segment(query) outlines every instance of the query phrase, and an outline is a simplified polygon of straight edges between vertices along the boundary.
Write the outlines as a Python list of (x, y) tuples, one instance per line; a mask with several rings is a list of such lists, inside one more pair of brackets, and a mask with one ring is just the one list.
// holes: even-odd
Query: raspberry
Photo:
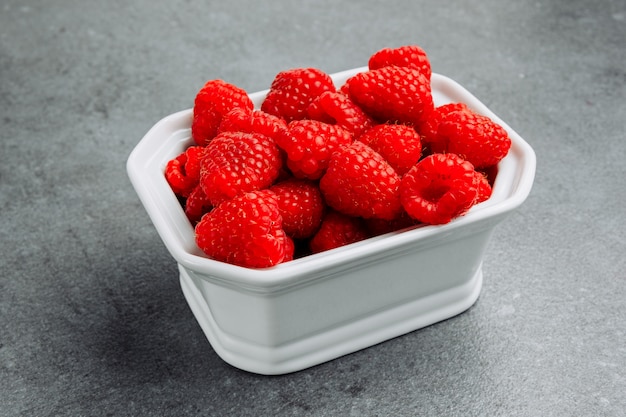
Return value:
[(332, 153), (342, 147), (352, 143), (352, 137), (350, 133), (341, 127), (314, 120), (300, 120), (290, 122), (285, 133), (277, 137), (277, 145), (287, 153), (287, 166), (297, 178), (319, 179), (325, 171)]
[(368, 64), (369, 69), (376, 69), (391, 65), (414, 68), (422, 73), (429, 80), (432, 74), (430, 61), (425, 51), (420, 47), (416, 45), (407, 45), (395, 48), (385, 48), (378, 51), (370, 57)]
[(207, 81), (197, 94), (194, 101), (193, 116), (191, 128), (192, 136), (196, 144), (204, 146), (217, 134), (217, 130), (222, 119), (225, 114), (232, 109), (238, 107), (252, 109), (253, 105), (252, 101), (244, 90), (232, 84), (226, 82), (221, 79)]
[(407, 125), (387, 124), (382, 124), (374, 127), (360, 136), (358, 140), (368, 145), (386, 159), (388, 162), (400, 176), (404, 175), (407, 171), (419, 161), (422, 148), (420, 136), (413, 127)]
[(307, 109), (308, 118), (315, 120), (319, 120), (331, 124), (336, 124), (349, 131), (355, 139), (374, 125), (374, 121), (358, 106), (346, 95), (338, 92), (328, 91), (323, 93), (315, 99)]
[(319, 229), (309, 242), (309, 246), (312, 253), (318, 253), (367, 239), (368, 235), (363, 219), (342, 214), (331, 210), (325, 216)]
[(198, 184), (200, 175), (200, 169), (201, 159), (204, 153), (204, 148), (199, 146), (191, 146), (183, 152), (168, 162), (165, 169), (165, 176), (168, 183), (176, 195), (182, 197), (187, 197)]
[[(345, 83), (340, 86), (337, 90), (337, 92), (349, 97), (350, 96), (349, 89), (349, 85), (347, 81)], [(349, 79), (348, 80), (349, 82)]]
[(370, 236), (376, 236), (405, 229), (416, 225), (418, 222), (409, 216), (403, 209), (395, 218), (391, 220), (377, 219), (373, 218), (365, 220), (367, 229)]
[(264, 135), (256, 133), (234, 132), (223, 132), (212, 140), (206, 147), (205, 156), (202, 161), (200, 183), (208, 199), (214, 206), (225, 200), (232, 198), (240, 194), (265, 188), (271, 185), (279, 174), (282, 164), (280, 151), (272, 139)]
[(191, 192), (185, 201), (184, 210), (187, 217), (192, 224), (196, 224), (201, 218), (204, 214), (208, 212), (212, 209), (212, 205), (206, 195), (202, 189), (199, 183)]
[(295, 68), (278, 73), (274, 79), (266, 96), (261, 105), (261, 110), (284, 119), (288, 122), (295, 120), (300, 120), (305, 118), (307, 109), (311, 102), (325, 91), (335, 91), (335, 87), (330, 76), (319, 69), (313, 68)]
[(497, 164), (492, 166), (480, 169), (480, 171), (486, 178), (489, 184), (493, 187), (493, 185), (497, 176), (498, 172), (498, 168)]
[(422, 139), (422, 145), (430, 147), (429, 144), (435, 141), (437, 136), (437, 130), (440, 123), (444, 116), (455, 111), (470, 111), (465, 103), (449, 103), (437, 107), (429, 114), (417, 128), (418, 131)]
[(320, 188), (327, 204), (336, 210), (348, 215), (369, 218), (394, 219), (401, 209), (399, 184), (401, 179), (398, 175), (382, 156), (364, 143), (357, 141), (352, 144), (334, 153), (330, 160), (327, 171), (320, 180)]
[(429, 79), (417, 70), (409, 67), (386, 66), (381, 68), (358, 73), (346, 81), (346, 88), (351, 99), (373, 118), (379, 122), (383, 123), (387, 122), (418, 125), (421, 121), (434, 107)]
[(302, 239), (311, 237), (319, 227), (325, 209), (325, 205), (317, 184), (312, 181), (292, 178), (275, 184), (269, 189), (275, 193), (283, 221), (283, 228), (289, 237), (295, 239)]
[(278, 136), (277, 135), (286, 129), (286, 122), (282, 119), (259, 110), (252, 110), (248, 108), (237, 107), (225, 114), (218, 128), (218, 134), (226, 131), (235, 132), (259, 133), (274, 139)]
[(285, 235), (283, 243), (284, 247), (284, 256), (282, 262), (287, 262), (293, 260), (295, 256), (295, 244), (293, 240), (288, 236)]
[(477, 194), (475, 204), (480, 203), (489, 199), (492, 193), (492, 188), (487, 176), (481, 172), (475, 170), (475, 174), (477, 185)]
[(202, 217), (195, 229), (197, 245), (205, 254), (217, 260), (245, 267), (258, 268), (270, 267), (293, 258), (294, 244), (281, 227), (282, 221), (279, 211), (278, 204), (273, 193), (267, 190), (246, 193), (224, 202)]
[(434, 154), (424, 158), (402, 178), (401, 187), (401, 199), (403, 207), (411, 217), (421, 222), (429, 224), (444, 224), (449, 222), (454, 218), (463, 214), (474, 204), (477, 194), (477, 180), (472, 164), (453, 154)]
[(506, 130), (486, 116), (468, 110), (452, 111), (443, 116), (437, 127), (437, 134), (430, 144), (431, 151), (438, 153), (448, 152), (457, 154), (473, 164), (476, 169), (480, 169), (495, 165), (507, 154), (511, 145), (511, 141)]

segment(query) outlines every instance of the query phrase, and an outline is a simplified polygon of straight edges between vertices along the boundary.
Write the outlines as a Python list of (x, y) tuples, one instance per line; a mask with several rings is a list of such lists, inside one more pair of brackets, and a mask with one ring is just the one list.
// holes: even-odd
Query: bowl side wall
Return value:
[(478, 230), (474, 230), (469, 234), (452, 234), (426, 247), (407, 246), (403, 252), (393, 253), (382, 259), (364, 260), (345, 269), (329, 270), (323, 279), (310, 280), (309, 284), (274, 293), (258, 293), (243, 291), (235, 287), (216, 284), (191, 270), (187, 270), (202, 294), (220, 331), (245, 343), (269, 347), (274, 347), (297, 342), (318, 333), (361, 320), (378, 312), (462, 285), (474, 277), (481, 264), (485, 248), (495, 224), (490, 222)]

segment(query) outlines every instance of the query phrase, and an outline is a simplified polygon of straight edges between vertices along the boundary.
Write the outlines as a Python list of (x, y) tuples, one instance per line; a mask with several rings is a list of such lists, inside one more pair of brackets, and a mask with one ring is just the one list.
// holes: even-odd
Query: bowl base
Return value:
[(267, 375), (285, 374), (305, 369), (360, 350), (452, 317), (461, 313), (470, 308), (478, 298), (482, 287), (483, 277), (481, 265), (471, 279), (456, 287), (382, 310), (376, 311), (370, 315), (329, 330), (278, 346), (266, 346), (255, 344), (226, 333), (218, 326), (200, 290), (190, 275), (179, 265), (181, 286), (184, 295), (196, 319), (216, 353), (226, 362), (238, 368), (249, 372)]

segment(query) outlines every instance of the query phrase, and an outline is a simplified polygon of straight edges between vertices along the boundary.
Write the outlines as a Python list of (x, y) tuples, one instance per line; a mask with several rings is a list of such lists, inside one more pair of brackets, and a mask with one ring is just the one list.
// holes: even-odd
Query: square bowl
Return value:
[[(462, 86), (443, 75), (433, 74), (431, 81), (433, 98), (437, 106), (452, 102), (463, 102), (473, 110), (489, 117), (507, 130), (512, 142), (509, 153), (500, 163), (490, 199), (472, 207), (467, 214), (444, 225), (426, 225), (407, 230), (390, 233), (321, 253), (307, 256), (264, 269), (246, 268), (208, 259), (195, 244), (194, 230), (164, 176), (165, 164), (193, 143), (190, 131), (192, 108), (172, 114), (157, 122), (131, 152), (126, 165), (129, 178), (163, 242), (178, 265), (181, 289), (194, 315), (214, 350), (226, 362), (240, 369), (259, 374), (282, 374), (302, 370), (452, 317), (470, 308), (479, 296), (483, 283), (482, 262), (485, 249), (495, 227), (524, 202), (530, 192), (534, 180), (536, 161), (534, 151), (522, 138)], [(368, 68), (362, 67), (330, 75), (337, 86), (341, 85), (351, 76)], [(266, 90), (249, 95), (257, 108), (261, 106)]]

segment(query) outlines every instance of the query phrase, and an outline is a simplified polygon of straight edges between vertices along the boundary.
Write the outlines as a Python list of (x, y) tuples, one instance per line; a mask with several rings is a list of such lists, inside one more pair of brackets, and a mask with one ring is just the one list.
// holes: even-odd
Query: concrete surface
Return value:
[[(626, 4), (625, 0), (449, 1), (393, 1), (211, 2), (130, 0), (125, 2), (2, 0), (0, 16), (0, 416), (626, 416), (626, 228), (625, 224), (626, 88)], [(177, 270), (133, 190), (124, 170), (127, 156), (151, 125), (166, 115), (190, 107), (196, 90), (209, 78), (222, 78), (252, 92), (268, 87), (276, 72), (290, 67), (313, 66), (331, 72), (364, 65), (370, 54), (382, 47), (416, 43), (428, 50), (434, 70), (451, 77), (473, 92), (534, 147), (539, 166), (534, 188), (524, 206), (496, 230), (484, 261), (485, 285), (478, 303), (463, 315), (305, 371), (281, 377), (264, 377), (233, 369), (214, 353), (194, 319), (180, 291)]]

